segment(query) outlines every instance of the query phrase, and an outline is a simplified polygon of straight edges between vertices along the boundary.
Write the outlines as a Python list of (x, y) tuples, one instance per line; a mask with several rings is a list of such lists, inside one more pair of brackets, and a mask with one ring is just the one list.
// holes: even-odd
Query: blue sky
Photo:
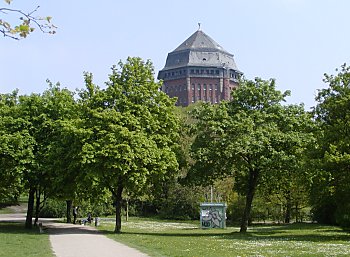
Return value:
[(56, 35), (52, 36), (36, 32), (25, 40), (16, 41), (6, 38), (0, 38), (1, 49), (0, 76), (0, 93), (6, 93), (18, 88), (21, 94), (40, 93), (47, 89), (46, 78), (55, 83), (59, 81), (62, 86), (72, 89), (84, 88), (83, 71), (93, 72), (95, 83), (103, 87), (112, 65), (131, 56), (138, 56), (144, 59), (151, 59), (155, 67), (155, 72), (163, 68), (168, 52), (173, 50), (197, 30), (199, 21), (203, 31), (234, 55), (238, 67), (249, 80), (259, 76), (264, 79), (275, 78), (279, 90), (291, 90), (292, 96), (288, 98), (288, 103), (304, 103), (307, 109), (315, 104), (314, 99), (318, 89), (326, 87), (322, 80), (324, 73), (335, 74), (335, 69), (350, 60), (350, 45), (349, 20), (350, 0), (220, 0), (212, 1), (204, 0), (150, 1), (132, 0), (126, 1), (104, 0), (99, 1), (65, 0), (27, 1), (14, 0), (11, 7), (30, 11), (40, 4), (39, 15), (53, 15), (53, 22), (58, 27)]

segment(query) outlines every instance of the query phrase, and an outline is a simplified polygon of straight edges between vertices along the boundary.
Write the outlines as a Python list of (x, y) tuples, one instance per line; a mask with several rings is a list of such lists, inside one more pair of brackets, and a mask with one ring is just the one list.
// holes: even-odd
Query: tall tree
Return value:
[[(42, 95), (44, 102), (44, 111), (47, 116), (45, 124), (47, 136), (45, 143), (46, 147), (41, 158), (43, 168), (50, 177), (50, 190), (45, 189), (47, 197), (63, 199), (67, 201), (67, 223), (70, 219), (70, 211), (71, 201), (75, 196), (80, 180), (78, 179), (84, 177), (80, 168), (80, 163), (79, 154), (81, 150), (81, 144), (79, 138), (79, 130), (76, 130), (76, 125), (79, 121), (79, 110), (76, 103), (73, 92), (65, 88), (61, 88), (59, 83), (54, 85), (48, 80), (49, 87)], [(40, 205), (36, 204), (37, 209), (36, 214), (36, 220), (39, 214), (38, 209)], [(41, 194), (36, 194), (40, 197)]]
[(32, 152), (34, 143), (33, 139), (30, 135), (28, 129), (26, 129), (27, 121), (19, 115), (19, 109), (18, 105), (19, 101), (18, 91), (14, 91), (12, 94), (0, 94), (0, 199), (13, 198), (17, 198), (22, 191), (22, 180), (23, 172), (27, 169), (29, 164), (32, 162), (33, 158)]
[[(72, 94), (66, 89), (61, 90), (59, 85), (55, 85), (49, 84), (49, 88), (42, 94), (35, 94), (20, 96), (18, 105), (19, 111), (19, 117), (26, 121), (24, 129), (28, 131), (28, 138), (31, 138), (33, 142), (32, 149), (33, 160), (27, 165), (22, 177), (24, 185), (28, 190), (28, 205), (26, 223), (26, 228), (31, 228), (34, 209), (34, 202), (36, 196), (36, 222), (39, 214), (41, 201), (40, 199), (41, 195), (51, 196), (59, 193), (54, 191), (58, 180), (57, 177), (64, 175), (62, 174), (57, 174), (56, 169), (61, 170), (60, 167), (51, 167), (53, 157), (49, 155), (57, 144), (59, 128), (58, 124), (63, 122), (73, 110), (71, 110), (73, 98)], [(59, 187), (63, 188), (65, 184), (61, 183)], [(58, 155), (53, 158), (58, 158)]]
[(350, 125), (350, 67), (343, 64), (336, 75), (331, 75), (325, 74), (324, 82), (328, 84), (328, 88), (320, 90), (316, 98), (318, 103), (314, 111), (316, 119), (319, 123), (321, 131), (318, 138), (319, 148), (319, 167), (321, 176), (317, 178), (317, 182), (313, 185), (317, 192), (312, 199), (320, 222), (337, 223), (348, 227), (350, 224), (350, 219), (348, 215), (350, 208), (350, 179), (348, 175), (350, 164)]
[(241, 220), (241, 232), (246, 232), (251, 211), (254, 195), (259, 184), (269, 179), (270, 174), (283, 171), (282, 166), (289, 159), (297, 160), (291, 148), (301, 148), (309, 142), (308, 132), (300, 131), (300, 127), (305, 126), (304, 122), (311, 122), (310, 118), (304, 113), (302, 108), (296, 107), (283, 106), (282, 103), (289, 92), (282, 93), (276, 89), (274, 80), (266, 81), (257, 78), (255, 81), (243, 80), (239, 88), (232, 92), (232, 101), (222, 103), (216, 106), (206, 105), (196, 111), (195, 116), (198, 120), (196, 127), (198, 134), (192, 148), (195, 162), (191, 176), (197, 180), (198, 176), (209, 182), (221, 176), (234, 175), (235, 179), (235, 188), (246, 196), (245, 208)]
[(134, 193), (141, 192), (144, 187), (153, 182), (162, 180), (168, 173), (177, 169), (178, 164), (173, 150), (178, 134), (178, 121), (173, 111), (175, 101), (159, 90), (161, 84), (155, 82), (153, 68), (150, 61), (145, 62), (138, 58), (128, 58), (126, 63), (119, 62), (119, 68), (113, 66), (106, 89), (102, 90), (93, 84), (91, 74), (86, 74), (86, 90), (80, 93), (85, 116), (83, 126), (90, 135), (84, 141), (82, 156), (83, 162), (92, 173), (97, 174), (96, 178), (101, 186), (109, 189), (114, 198), (116, 210), (116, 219), (115, 232), (121, 232), (121, 212), (122, 194), (124, 190)]

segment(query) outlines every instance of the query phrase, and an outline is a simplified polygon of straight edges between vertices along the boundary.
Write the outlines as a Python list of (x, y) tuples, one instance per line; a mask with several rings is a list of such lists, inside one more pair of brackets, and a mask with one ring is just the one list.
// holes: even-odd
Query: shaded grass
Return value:
[(27, 198), (23, 197), (21, 197), (17, 203), (11, 203), (5, 204), (7, 203), (2, 203), (0, 207), (0, 214), (4, 214), (19, 213), (25, 213), (27, 208)]
[(10, 214), (15, 212), (11, 209), (6, 207), (4, 208), (0, 208), (0, 214)]
[(8, 223), (0, 222), (0, 257), (30, 257), (34, 256), (41, 257), (50, 257), (54, 256), (52, 252), (48, 234), (40, 234), (38, 230), (34, 228), (35, 229), (29, 230), (25, 229), (23, 223)]
[(169, 222), (144, 220), (140, 219), (122, 223), (122, 234), (113, 234), (114, 223), (102, 223), (100, 228), (108, 237), (136, 248), (152, 256), (350, 256), (350, 234), (337, 227), (329, 226), (323, 226), (315, 224), (299, 224), (264, 226), (257, 226), (250, 228), (246, 234), (239, 233), (239, 227), (232, 227), (222, 230), (218, 229), (204, 230), (198, 228), (198, 222), (194, 223)]

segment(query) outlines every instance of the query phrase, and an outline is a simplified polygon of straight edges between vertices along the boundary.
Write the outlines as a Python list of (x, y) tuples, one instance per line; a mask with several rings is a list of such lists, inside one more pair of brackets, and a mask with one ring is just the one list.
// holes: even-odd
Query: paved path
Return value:
[(61, 223), (48, 223), (44, 226), (48, 228), (48, 232), (50, 235), (50, 239), (53, 250), (57, 257), (129, 257), (146, 257), (147, 255), (142, 253), (135, 249), (126, 246), (106, 237), (98, 232), (94, 227)]
[[(39, 222), (42, 222), (45, 229), (48, 233), (54, 254), (58, 257), (147, 257), (148, 255), (108, 238), (100, 233), (95, 228), (91, 226), (75, 225), (71, 224), (54, 222), (53, 219), (39, 219)], [(5, 222), (25, 222), (25, 214), (0, 214), (0, 221)]]

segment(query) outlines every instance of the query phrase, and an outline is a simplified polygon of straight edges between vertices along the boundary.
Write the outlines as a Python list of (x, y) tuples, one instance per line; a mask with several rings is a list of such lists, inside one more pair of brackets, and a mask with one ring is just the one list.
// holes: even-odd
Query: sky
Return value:
[[(90, 1), (44, 0), (40, 1), (30, 0), (13, 0), (11, 7), (21, 9), (28, 12), (40, 5), (37, 16), (53, 16), (52, 22), (58, 27), (56, 35), (43, 34), (37, 31), (27, 38), (18, 41), (0, 36), (0, 93), (8, 93), (18, 88), (20, 94), (42, 93), (48, 87), (46, 79), (54, 83), (60, 82), (61, 86), (72, 90), (84, 88), (83, 72), (93, 73), (95, 84), (103, 87), (112, 66), (120, 60), (125, 61), (128, 56), (136, 56), (153, 61), (156, 75), (164, 67), (167, 55), (197, 30), (199, 21), (203, 31), (234, 56), (237, 66), (247, 79), (258, 77), (265, 79), (276, 78), (277, 89), (282, 91), (291, 90), (291, 97), (287, 98), (287, 104), (297, 104), (304, 103), (307, 110), (316, 104), (314, 99), (318, 90), (328, 86), (322, 81), (324, 74), (336, 74), (336, 69), (350, 60), (350, 45), (349, 20), (350, 0), (222, 0), (210, 1), (206, 0), (148, 1), (135, 0), (121, 1), (112, 0)], [(0, 0), (0, 7), (7, 4)]]

